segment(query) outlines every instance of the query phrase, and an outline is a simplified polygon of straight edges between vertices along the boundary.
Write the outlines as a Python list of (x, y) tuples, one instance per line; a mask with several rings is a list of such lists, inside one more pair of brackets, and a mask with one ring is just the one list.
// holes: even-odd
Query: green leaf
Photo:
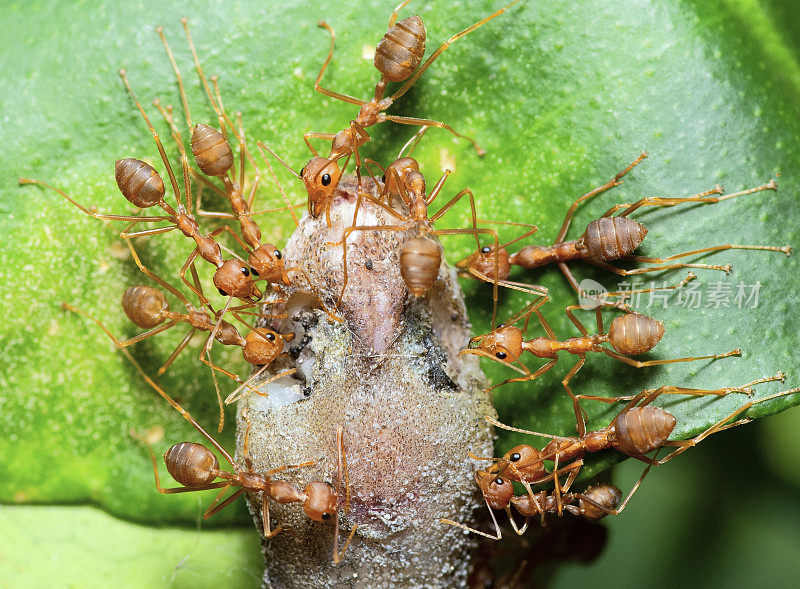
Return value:
[[(153, 28), (162, 23), (187, 81), (194, 119), (213, 123), (177, 19), (188, 14), (205, 71), (219, 74), (226, 108), (242, 111), (248, 136), (266, 141), (298, 169), (308, 157), (301, 133), (338, 130), (356, 115), (353, 107), (313, 93), (313, 81), (328, 49), (328, 36), (315, 22), (324, 17), (337, 31), (336, 51), (323, 85), (341, 92), (369, 98), (377, 75), (364, 54), (384, 32), (391, 6), (362, 1), (334, 8), (248, 0), (232, 6), (151, 9), (135, 3), (89, 10), (81, 3), (7, 3), (3, 10), (5, 35), (0, 45), (0, 134), (4, 143), (0, 179), (0, 278), (7, 290), (0, 301), (2, 352), (0, 371), (0, 454), (4, 471), (0, 501), (7, 503), (91, 502), (119, 517), (142, 522), (194, 524), (198, 497), (155, 494), (147, 450), (128, 434), (161, 426), (167, 433), (157, 449), (198, 435), (145, 385), (96, 326), (59, 308), (65, 300), (103, 319), (120, 338), (137, 333), (120, 311), (119, 299), (127, 286), (144, 281), (117, 235), (121, 228), (92, 221), (51, 192), (16, 184), (19, 175), (47, 181), (99, 210), (128, 212), (113, 181), (113, 161), (127, 156), (159, 161), (153, 142), (115, 73), (122, 65), (165, 140), (169, 135), (149, 100), (180, 105), (171, 69)], [(540, 229), (528, 242), (546, 244), (555, 237), (569, 203), (624, 168), (643, 149), (651, 154), (619, 187), (585, 204), (576, 215), (571, 236), (612, 205), (646, 196), (689, 195), (723, 183), (730, 192), (777, 179), (781, 189), (713, 205), (644, 212), (635, 216), (651, 229), (641, 252), (655, 257), (723, 243), (797, 245), (800, 82), (797, 36), (775, 26), (784, 9), (796, 13), (798, 3), (670, 0), (662, 3), (636, 2), (524, 3), (450, 47), (391, 112), (445, 121), (489, 150), (484, 158), (443, 130), (430, 129), (415, 153), (431, 182), (448, 166), (454, 169), (444, 196), (470, 186), (477, 198), (481, 218), (536, 223)], [(757, 308), (683, 308), (673, 296), (667, 308), (639, 307), (664, 323), (668, 331), (651, 358), (705, 355), (742, 347), (743, 357), (636, 370), (607, 358), (591, 358), (572, 382), (573, 391), (616, 396), (664, 385), (710, 388), (737, 385), (784, 370), (790, 387), (800, 382), (794, 366), (798, 300), (798, 260), (770, 252), (730, 251), (703, 258), (707, 263), (733, 263), (732, 275), (697, 271), (705, 295), (714, 284), (762, 284)], [(495, 399), (501, 419), (521, 427), (561, 434), (574, 432), (574, 415), (560, 382), (575, 359), (564, 357), (550, 373), (530, 384), (498, 388)], [(216, 402), (207, 369), (198, 370), (196, 341), (161, 381), (211, 431), (216, 424)], [(493, 11), (498, 2), (411, 4), (427, 25), (430, 51), (442, 40)], [(724, 399), (663, 402), (678, 418), (677, 436), (694, 435), (746, 401), (732, 394)], [(553, 301), (542, 311), (560, 337), (578, 335), (562, 310), (576, 299), (556, 268), (513, 275), (549, 287)], [(139, 244), (144, 263), (173, 282), (192, 246), (170, 233)], [(386, 124), (375, 128), (366, 155), (388, 163), (414, 130)], [(154, 371), (184, 335), (177, 329), (133, 347), (136, 358)], [(477, 333), (490, 330), (490, 288), (468, 282), (464, 286)], [(288, 215), (263, 217), (264, 239), (284, 240), (292, 227)], [(455, 262), (475, 248), (467, 238), (444, 238), (449, 261)], [(224, 511), (203, 526), (250, 520), (243, 505)], [(618, 277), (575, 264), (574, 273), (616, 288)], [(439, 221), (440, 228), (468, 226), (466, 205)], [(526, 298), (503, 291), (500, 317), (512, 314)], [(792, 397), (758, 406), (758, 416), (782, 410), (798, 400)], [(214, 361), (243, 372), (242, 362), (215, 347)], [(258, 206), (278, 206), (280, 196), (271, 184), (258, 197)], [(592, 406), (592, 427), (607, 425), (614, 411)], [(303, 200), (302, 189), (284, 172), (280, 176), (294, 202)], [(486, 370), (495, 381), (512, 374), (487, 360)], [(502, 435), (498, 451), (531, 438)], [(594, 473), (618, 457), (608, 454), (586, 470)], [(677, 282), (685, 275), (676, 271), (656, 279)], [(761, 385), (758, 396), (781, 389), (776, 385)], [(511, 239), (517, 230), (502, 227), (501, 237)], [(232, 427), (220, 439), (232, 448)], [(55, 515), (42, 512), (39, 526)]]

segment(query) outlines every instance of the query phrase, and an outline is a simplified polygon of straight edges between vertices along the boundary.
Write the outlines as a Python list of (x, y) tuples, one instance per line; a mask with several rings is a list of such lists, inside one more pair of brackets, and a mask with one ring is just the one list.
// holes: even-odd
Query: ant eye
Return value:
[(266, 337), (267, 340), (274, 341), (275, 339), (275, 334), (270, 332), (271, 333), (267, 333), (265, 337)]
[(382, 177), (382, 181), (385, 185), (386, 179), (386, 177), (385, 173)]
[(490, 253), (491, 252), (491, 248), (488, 246), (486, 246), (480, 249), (481, 253), (486, 254)]
[(323, 520), (327, 520), (330, 519), (331, 515), (332, 514), (328, 512), (324, 512), (321, 516)]
[(518, 453), (514, 453), (510, 456), (510, 460), (513, 462), (519, 461), (521, 459), (521, 455)]
[(502, 359), (500, 360), (506, 359), (507, 355), (505, 352), (498, 352), (494, 355), (499, 359)]
[(254, 276), (258, 277), (260, 275), (258, 271), (254, 268), (252, 268), (251, 271)]
[(274, 252), (274, 255), (276, 259), (282, 259), (282, 255), (281, 251), (276, 249)]
[(502, 485), (506, 482), (505, 481), (502, 477), (497, 477), (494, 482), (494, 483), (498, 485)]
[(301, 178), (304, 174), (305, 167), (303, 167), (300, 172), (300, 173)]
[(243, 265), (240, 269), (242, 274), (245, 276), (249, 276), (250, 274), (250, 272), (248, 268), (244, 266)]
[(323, 186), (329, 186), (331, 182), (331, 178), (330, 174), (325, 173), (322, 177), (321, 182)]
[(228, 296), (228, 295), (222, 288), (218, 288), (218, 292), (223, 296)]

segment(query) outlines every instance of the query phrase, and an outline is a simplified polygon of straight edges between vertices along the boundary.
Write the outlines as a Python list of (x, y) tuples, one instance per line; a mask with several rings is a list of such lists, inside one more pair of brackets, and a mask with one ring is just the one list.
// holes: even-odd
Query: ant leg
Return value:
[(441, 45), (416, 71), (389, 99), (390, 103), (396, 100), (406, 93), (415, 82), (434, 61), (454, 42), (468, 34), (479, 27), (505, 12), (520, 0), (514, 0), (505, 6), (456, 34), (452, 36)]
[(479, 156), (483, 156), (486, 152), (475, 140), (468, 136), (459, 133), (449, 125), (445, 123), (428, 119), (424, 119), (392, 115), (386, 115), (384, 119), (401, 124), (441, 128), (447, 130), (457, 137), (468, 140), (473, 146)]
[(174, 194), (179, 205), (182, 204), (181, 196), (176, 178), (159, 136), (149, 119), (146, 113), (136, 97), (134, 92), (128, 81), (125, 69), (120, 69), (119, 74), (129, 94), (134, 101), (154, 139), (163, 163), (167, 171)]
[[(656, 197), (651, 197), (642, 199), (634, 203), (627, 203), (617, 205), (605, 213), (603, 217), (610, 216), (619, 209), (629, 207), (617, 216), (627, 216), (639, 208), (646, 206), (672, 206), (689, 202), (706, 203), (711, 204), (723, 201), (728, 199), (768, 190), (777, 190), (777, 185), (774, 180), (770, 180), (767, 184), (727, 195), (721, 195), (723, 194), (722, 188), (718, 185), (708, 191), (687, 197), (668, 198)], [(714, 193), (723, 196), (715, 197), (711, 197)]]
[(725, 426), (726, 423), (736, 418), (745, 412), (753, 406), (762, 402), (800, 392), (800, 387), (798, 387), (763, 397), (754, 401), (749, 401), (727, 416), (723, 418), (700, 434), (688, 440), (678, 441), (669, 441), (664, 445), (677, 446), (677, 449), (655, 463), (658, 465), (665, 463), (700, 442), (707, 437), (719, 431), (749, 422), (751, 419), (744, 419), (732, 424)]
[(285, 208), (272, 209), (271, 211), (259, 211), (262, 212), (267, 212), (284, 210), (288, 207), (296, 226), (299, 226), (299, 221), (295, 212), (294, 211), (295, 205), (293, 205), (289, 202), (289, 198), (277, 177), (273, 168), (269, 161), (264, 157), (265, 163), (274, 181), (280, 192), (285, 204)]
[(336, 315), (329, 310), (317, 288), (312, 282), (306, 272), (301, 268), (297, 267), (298, 268), (289, 268), (284, 271), (284, 276), (288, 276), (289, 272), (295, 272), (303, 276), (307, 286), (320, 303), (322, 309), (328, 316), (331, 321), (336, 322), (344, 322), (343, 318)]
[(217, 115), (221, 132), (227, 141), (228, 137), (225, 122), (221, 114), (220, 108), (211, 92), (208, 82), (200, 64), (198, 55), (195, 48), (188, 26), (188, 19), (184, 17), (180, 19), (191, 51), (197, 72), (213, 110)]
[(166, 330), (178, 324), (180, 320), (173, 319), (153, 329), (126, 340), (120, 340), (98, 319), (90, 314), (67, 303), (62, 302), (61, 307), (65, 309), (84, 316), (97, 324), (110, 338), (116, 347), (123, 348), (153, 336)]
[[(341, 304), (348, 282), (347, 265), (346, 259), (347, 253), (347, 239), (351, 233), (355, 231), (374, 230), (397, 231), (406, 231), (408, 227), (397, 225), (377, 225), (375, 226), (358, 226), (345, 229), (341, 243), (343, 250), (343, 285), (340, 294), (339, 301), (337, 304), (337, 309)], [(378, 201), (373, 201), (383, 207), (387, 207), (382, 203)], [(373, 199), (367, 195), (363, 197), (371, 201), (375, 199)], [(394, 215), (399, 217), (399, 214), (393, 212)], [(339, 245), (337, 243), (331, 245)]]
[(537, 308), (533, 311), (540, 323), (550, 339), (556, 340), (558, 339), (555, 333), (552, 328), (544, 317)]
[[(489, 423), (497, 427), (511, 431), (542, 437), (553, 440), (565, 440), (570, 438), (537, 432), (514, 427), (504, 424), (493, 418), (485, 415), (485, 420)], [(548, 479), (544, 479), (541, 481), (535, 481), (538, 483)]]
[[(623, 401), (629, 402), (625, 409), (629, 408), (640, 403), (640, 400), (642, 406), (649, 404), (657, 397), (663, 394), (685, 395), (698, 396), (724, 396), (732, 392), (739, 392), (750, 395), (753, 391), (747, 387), (760, 383), (775, 379), (771, 377), (767, 379), (756, 381), (742, 387), (732, 387), (710, 390), (668, 386), (664, 386), (657, 389), (649, 389), (641, 392), (636, 395), (626, 396), (603, 397), (580, 394), (576, 396), (580, 399), (599, 401), (611, 404)], [(650, 395), (647, 400), (641, 401)]]
[(581, 407), (578, 399), (572, 391), (569, 385), (571, 378), (581, 369), (585, 362), (585, 357), (581, 356), (578, 361), (563, 379), (562, 384), (572, 400), (577, 421), (577, 425), (579, 437), (583, 437), (586, 432), (586, 420), (588, 419), (588, 415), (582, 407)]
[[(710, 203), (719, 202), (720, 198), (710, 197), (710, 195), (722, 195), (724, 189), (718, 184), (712, 188), (703, 192), (686, 197), (671, 198), (651, 197), (643, 198), (633, 203), (621, 203), (612, 207), (600, 217), (605, 218), (611, 216), (620, 209), (626, 209), (624, 212), (617, 215), (621, 217), (627, 216), (639, 208), (647, 206), (673, 206), (685, 202)], [(723, 199), (730, 198), (730, 195), (723, 197)]]
[[(167, 221), (174, 222), (172, 216), (150, 216), (142, 217), (127, 215), (118, 215), (106, 213), (99, 213), (83, 206), (73, 199), (60, 189), (41, 181), (27, 178), (18, 178), (18, 184), (32, 184), (53, 190), (61, 195), (69, 202), (86, 214), (94, 218), (104, 220), (115, 220), (132, 221), (133, 223)], [(162, 228), (160, 229), (171, 230), (176, 227), (170, 225), (169, 229)]]
[(488, 392), (500, 386), (513, 382), (522, 382), (536, 379), (543, 374), (547, 372), (555, 366), (558, 360), (556, 359), (550, 361), (534, 372), (526, 376), (522, 377), (509, 378), (502, 382), (485, 389)]
[(366, 102), (351, 96), (339, 93), (323, 88), (320, 83), (328, 66), (332, 59), (335, 41), (335, 34), (333, 29), (325, 21), (319, 20), (318, 26), (327, 30), (330, 35), (330, 48), (327, 56), (315, 81), (315, 90), (324, 95), (359, 106), (362, 106)]
[[(159, 386), (144, 370), (126, 348), (119, 348), (122, 353), (145, 381), (149, 385), (176, 410), (227, 459), (230, 464), (235, 467), (234, 461), (230, 454), (209, 434), (200, 425), (189, 413)], [(66, 303), (62, 303), (62, 307), (82, 315), (94, 321), (107, 335), (111, 335), (107, 327), (99, 320), (76, 308)]]
[(611, 357), (634, 367), (638, 368), (684, 362), (699, 360), (711, 360), (723, 358), (731, 356), (740, 356), (742, 351), (738, 348), (726, 353), (696, 357), (690, 357), (673, 359), (657, 360), (641, 361), (635, 360), (629, 357), (607, 348), (602, 348), (602, 351)]
[(171, 231), (177, 228), (177, 226), (168, 226), (164, 227), (134, 232), (127, 231), (120, 233), (120, 237), (124, 239), (132, 239), (130, 238), (149, 236), (166, 233)]
[(187, 287), (199, 297), (201, 302), (205, 307), (211, 304), (201, 291), (196, 290), (194, 286), (186, 279), (185, 275), (187, 270), (193, 263), (199, 254), (199, 248), (196, 246), (181, 268), (179, 275), (181, 279)]
[[(608, 291), (603, 296), (604, 300), (613, 297), (618, 297), (624, 301), (632, 295), (635, 294), (642, 294), (660, 291), (678, 290), (698, 277), (690, 271), (685, 278), (676, 284), (668, 286), (661, 286), (659, 287), (653, 286), (646, 288), (615, 291)], [(580, 308), (580, 304), (576, 307)], [(598, 333), (602, 333), (601, 329)]]
[(164, 374), (174, 361), (186, 347), (196, 331), (196, 329), (192, 328), (178, 345), (164, 364), (158, 369), (157, 373), (159, 376)]
[(537, 295), (541, 297), (548, 297), (548, 292), (546, 288), (538, 285), (532, 285), (515, 281), (503, 280), (499, 280), (493, 281), (493, 279), (474, 268), (468, 268), (468, 274), (486, 283), (492, 283), (496, 282), (499, 286), (503, 286), (510, 289)]
[(496, 530), (496, 535), (491, 535), (481, 531), (456, 522), (448, 519), (439, 519), (439, 522), (445, 524), (455, 526), (463, 529), (469, 532), (473, 532), (489, 539), (498, 540), (502, 540), (502, 534), (492, 509), (489, 505), (488, 501), (484, 498), (491, 517)]
[(422, 137), (430, 127), (426, 126), (422, 126), (401, 148), (396, 159), (399, 159), (403, 157), (404, 152), (408, 149), (408, 157), (409, 157), (418, 144)]
[[(565, 313), (584, 337), (588, 337), (588, 332), (583, 323), (578, 320), (573, 313), (573, 310), (582, 308), (580, 305), (571, 305), (565, 308)], [(597, 307), (597, 315), (598, 329), (597, 334), (603, 334), (602, 323), (602, 317), (599, 311), (600, 307)]]
[(189, 107), (184, 88), (183, 80), (174, 57), (165, 37), (162, 26), (157, 26), (155, 30), (161, 40), (173, 69), (177, 82), (186, 120), (187, 126), (191, 131), (193, 126)]
[[(249, 383), (260, 375), (270, 365), (265, 365), (256, 372), (243, 383), (225, 399), (224, 403), (227, 405), (231, 404), (237, 401), (249, 392), (253, 392), (262, 396), (266, 396), (265, 393), (261, 393), (258, 389), (251, 387)], [(297, 369), (291, 369), (279, 373), (273, 376), (259, 385), (263, 386), (285, 376), (288, 376), (297, 372)], [(244, 388), (247, 388), (251, 390), (241, 393), (239, 392)]]
[(392, 28), (396, 22), (398, 15), (399, 11), (411, 2), (411, 0), (404, 0), (401, 4), (397, 6), (391, 15), (388, 23), (387, 30)]
[[(350, 493), (349, 488), (349, 478), (347, 470), (346, 456), (343, 439), (343, 427), (341, 424), (337, 426), (336, 438), (337, 442), (337, 462), (338, 466), (337, 489), (337, 497), (341, 497), (341, 491), (342, 473), (344, 473), (346, 484), (346, 494), (345, 509), (349, 510)], [(346, 551), (354, 535), (358, 528), (358, 524), (354, 524), (348, 537), (341, 551), (338, 550), (338, 544), (340, 528), (340, 510), (337, 503), (333, 549), (333, 564), (338, 565)]]
[(624, 256), (621, 260), (649, 263), (660, 264), (678, 259), (684, 257), (698, 254), (725, 251), (733, 249), (748, 250), (759, 250), (774, 251), (783, 253), (787, 256), (791, 255), (792, 250), (790, 246), (781, 246), (783, 247), (774, 246), (735, 245), (726, 244), (724, 245), (708, 247), (681, 253), (662, 258), (655, 258), (640, 256)]
[(593, 197), (621, 184), (621, 178), (641, 162), (648, 154), (643, 151), (629, 166), (620, 172), (605, 184), (592, 190), (579, 198), (571, 205), (567, 212), (561, 228), (554, 242), (555, 243), (562, 242), (567, 233), (571, 223), (572, 218), (577, 209), (579, 204)]
[(240, 488), (226, 499), (220, 503), (216, 505), (217, 499), (212, 503), (203, 515), (203, 519), (207, 519), (211, 517), (235, 501), (243, 494), (244, 490)]
[[(688, 263), (668, 264), (661, 266), (638, 268), (627, 270), (616, 267), (604, 261), (588, 259), (584, 261), (614, 273), (621, 276), (625, 276), (641, 274), (653, 272), (660, 272), (672, 269), (683, 268), (690, 268), (716, 270), (722, 271), (728, 274), (732, 268), (729, 263), (724, 266), (694, 263)], [(625, 256), (623, 260), (637, 261), (633, 257)]]
[(153, 280), (158, 284), (166, 289), (182, 302), (185, 306), (190, 307), (189, 302), (183, 294), (171, 285), (162, 279), (153, 272), (143, 265), (131, 240), (127, 240), (126, 243), (138, 268), (148, 277)]
[(581, 289), (579, 284), (566, 263), (562, 262), (558, 262), (558, 265), (566, 279), (580, 297), (587, 298), (595, 302), (596, 305), (616, 308), (627, 313), (633, 312), (633, 309), (627, 304), (620, 302), (612, 302), (600, 297), (590, 295)]
[(336, 134), (332, 133), (310, 132), (306, 132), (303, 136), (304, 141), (309, 149), (315, 157), (319, 157), (317, 150), (313, 146), (310, 141), (310, 139), (321, 139), (328, 140), (332, 142)]

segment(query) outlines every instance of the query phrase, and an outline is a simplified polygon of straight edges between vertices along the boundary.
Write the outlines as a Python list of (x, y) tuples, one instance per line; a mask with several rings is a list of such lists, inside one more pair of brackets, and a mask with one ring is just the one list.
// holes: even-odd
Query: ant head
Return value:
[(512, 362), (518, 359), (522, 353), (523, 334), (519, 328), (513, 325), (505, 325), (497, 328), (480, 340), (480, 348), (495, 358), (505, 362)]
[(496, 253), (493, 246), (485, 246), (458, 263), (458, 267), (468, 269), (473, 269), (489, 279), (505, 280), (509, 277), (511, 268), (509, 261), (510, 256), (506, 248), (499, 248)]
[(336, 514), (338, 503), (338, 497), (332, 486), (328, 482), (312, 481), (305, 486), (304, 491), (306, 498), (303, 504), (303, 510), (309, 518), (315, 521), (326, 521)]
[[(256, 328), (249, 333), (246, 338), (243, 350), (243, 356), (248, 363), (256, 365), (264, 365), (269, 364), (283, 351), (285, 339), (282, 335), (270, 329), (264, 328)], [(293, 335), (292, 333), (289, 339), (292, 339)]]
[(223, 296), (232, 296), (239, 299), (246, 300), (259, 300), (263, 295), (253, 283), (249, 267), (237, 259), (231, 259), (224, 262), (215, 272), (213, 278), (213, 282)]
[(503, 456), (503, 461), (507, 463), (501, 474), (510, 478), (519, 478), (521, 475), (538, 477), (546, 474), (539, 450), (529, 445), (520, 445), (513, 448)]
[(127, 158), (116, 161), (115, 166), (115, 178), (118, 186), (124, 197), (138, 208), (147, 208), (162, 202), (165, 194), (165, 187), (162, 179), (153, 167), (143, 161), (132, 158)]
[(514, 494), (514, 488), (512, 482), (501, 476), (485, 471), (477, 471), (475, 475), (477, 483), (484, 497), (492, 509), (503, 509), (507, 506)]
[(309, 214), (313, 217), (317, 217), (327, 209), (336, 191), (342, 173), (336, 160), (324, 158), (318, 156), (311, 159), (301, 171), (301, 177), (305, 185), (308, 195), (308, 202)]
[(218, 130), (199, 122), (192, 131), (191, 142), (191, 148), (197, 164), (203, 173), (209, 176), (217, 177), (226, 175), (233, 164), (233, 155), (227, 140)]
[(130, 320), (140, 328), (151, 329), (162, 323), (166, 318), (166, 314), (169, 310), (169, 305), (163, 293), (155, 288), (143, 285), (130, 287), (124, 293), (122, 299), (123, 310)]
[[(391, 196), (400, 196), (404, 193), (403, 189), (406, 188), (405, 183), (407, 176), (410, 172), (419, 171), (419, 165), (417, 161), (409, 157), (403, 157), (396, 160), (387, 167), (385, 171), (384, 180), (387, 192)], [(398, 177), (403, 184), (403, 186), (398, 185)], [(423, 180), (423, 192), (424, 190), (424, 178)]]
[(274, 283), (279, 283), (283, 281), (284, 273), (284, 262), (282, 252), (273, 245), (265, 242), (252, 252), (248, 258), (251, 271), (254, 276), (264, 278), (267, 282)]

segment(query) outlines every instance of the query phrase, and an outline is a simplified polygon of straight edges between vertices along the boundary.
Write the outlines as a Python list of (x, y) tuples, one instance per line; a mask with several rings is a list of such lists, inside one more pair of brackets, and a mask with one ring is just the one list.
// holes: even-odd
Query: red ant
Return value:
[[(220, 493), (204, 513), (202, 518), (207, 519), (234, 502), (246, 491), (261, 494), (261, 512), (264, 538), (272, 538), (283, 529), (280, 525), (273, 530), (271, 526), (268, 500), (272, 499), (280, 504), (301, 503), (304, 513), (312, 520), (320, 522), (329, 520), (335, 516), (336, 529), (334, 534), (333, 553), (333, 564), (339, 563), (355, 533), (358, 526), (354, 526), (341, 551), (338, 550), (339, 527), (339, 504), (342, 497), (341, 486), (343, 471), (347, 481), (343, 436), (343, 428), (340, 424), (336, 429), (338, 474), (336, 488), (326, 481), (310, 481), (301, 492), (293, 484), (283, 480), (274, 479), (273, 475), (288, 469), (299, 468), (313, 465), (314, 461), (291, 465), (285, 465), (262, 473), (254, 472), (247, 450), (248, 437), (246, 430), (244, 444), (245, 468), (238, 466), (230, 454), (182, 407), (156, 383), (151, 379), (125, 348), (120, 349), (149, 385), (186, 419), (231, 465), (233, 472), (221, 470), (219, 460), (209, 448), (201, 444), (190, 442), (182, 442), (174, 445), (163, 455), (168, 472), (182, 486), (175, 488), (163, 488), (160, 483), (156, 458), (148, 442), (154, 472), (156, 488), (160, 493), (169, 494), (221, 489)], [(222, 494), (230, 487), (240, 488), (221, 502)]]
[(127, 238), (164, 233), (177, 229), (195, 241), (196, 247), (181, 268), (180, 276), (184, 283), (200, 297), (205, 305), (208, 301), (184, 276), (198, 255), (218, 268), (212, 280), (222, 295), (249, 301), (259, 300), (263, 295), (253, 283), (248, 265), (237, 259), (223, 260), (220, 245), (213, 239), (221, 230), (206, 236), (200, 232), (198, 223), (189, 211), (192, 207), (189, 173), (188, 158), (182, 153), (183, 178), (187, 197), (188, 210), (182, 201), (178, 184), (159, 137), (129, 84), (124, 70), (119, 71), (127, 90), (137, 106), (154, 138), (163, 163), (166, 167), (178, 206), (174, 208), (164, 202), (165, 187), (162, 179), (154, 168), (141, 160), (128, 158), (116, 161), (115, 174), (118, 187), (127, 200), (139, 208), (158, 206), (166, 212), (167, 216), (145, 217), (99, 213), (82, 206), (62, 191), (38, 180), (20, 179), (20, 184), (37, 184), (56, 191), (72, 204), (90, 216), (100, 219), (130, 221), (128, 228), (139, 222), (170, 221), (171, 225), (131, 233), (126, 229), (120, 236)]
[[(539, 310), (546, 298), (529, 306), (506, 323), (485, 335), (473, 337), (471, 341), (479, 343), (479, 348), (463, 349), (461, 354), (475, 354), (501, 362), (521, 372), (523, 376), (508, 379), (487, 389), (489, 390), (510, 382), (533, 380), (553, 368), (558, 363), (558, 352), (563, 351), (578, 356), (578, 360), (562, 381), (563, 386), (572, 400), (577, 421), (578, 431), (581, 436), (585, 433), (585, 417), (577, 397), (571, 390), (569, 382), (584, 365), (586, 353), (602, 353), (636, 368), (707, 359), (716, 359), (741, 354), (739, 348), (723, 354), (673, 359), (641, 361), (632, 359), (628, 355), (639, 355), (651, 351), (664, 335), (664, 328), (661, 322), (639, 313), (629, 313), (616, 317), (605, 332), (600, 307), (596, 307), (597, 334), (591, 335), (572, 312), (580, 306), (572, 305), (565, 308), (566, 314), (582, 335), (560, 341)], [(548, 337), (538, 337), (525, 341), (524, 335), (533, 312), (546, 332)], [(524, 351), (549, 361), (533, 373), (521, 362), (520, 357)], [(513, 324), (524, 318), (524, 324), (522, 330)], [(607, 341), (613, 349), (603, 346)], [(522, 368), (518, 369), (512, 363), (518, 363)]]
[[(621, 178), (642, 161), (648, 155), (643, 152), (635, 161), (605, 184), (578, 198), (570, 207), (553, 245), (549, 246), (526, 246), (511, 255), (503, 248), (497, 249), (484, 247), (458, 263), (465, 272), (483, 280), (482, 274), (487, 274), (490, 280), (509, 278), (510, 266), (515, 265), (525, 268), (537, 268), (553, 263), (557, 264), (571, 285), (581, 296), (586, 296), (566, 263), (575, 260), (581, 260), (623, 276), (681, 268), (696, 268), (718, 270), (728, 273), (732, 269), (729, 264), (724, 266), (704, 264), (671, 263), (686, 256), (735, 249), (776, 251), (790, 256), (792, 247), (736, 245), (728, 244), (702, 248), (661, 258), (632, 255), (645, 238), (648, 230), (644, 225), (627, 217), (642, 206), (672, 206), (685, 203), (716, 203), (724, 200), (767, 190), (777, 190), (777, 185), (773, 180), (761, 186), (722, 196), (722, 188), (718, 186), (708, 191), (687, 197), (672, 198), (652, 197), (644, 198), (635, 202), (615, 205), (599, 218), (589, 223), (582, 236), (576, 240), (564, 241), (573, 216), (579, 204), (622, 183)], [(608, 261), (617, 259), (661, 265), (627, 270), (612, 265)], [(500, 257), (499, 273), (487, 272), (487, 264), (494, 263), (487, 256)], [(599, 304), (608, 305), (607, 301), (597, 299)], [(611, 216), (620, 209), (625, 209), (616, 216)]]

